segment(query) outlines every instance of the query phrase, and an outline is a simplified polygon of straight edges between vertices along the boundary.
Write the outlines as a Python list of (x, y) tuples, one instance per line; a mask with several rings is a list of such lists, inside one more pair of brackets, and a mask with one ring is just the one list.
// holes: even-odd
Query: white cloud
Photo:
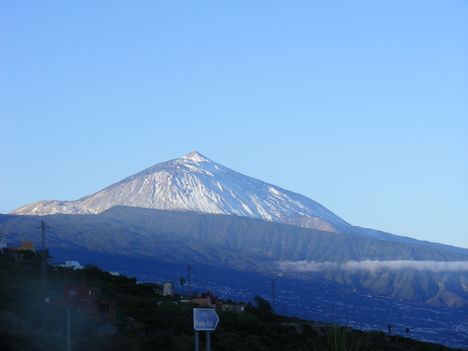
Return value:
[(404, 260), (390, 260), (386, 261), (374, 260), (365, 260), (363, 261), (349, 261), (342, 263), (337, 263), (328, 261), (324, 262), (308, 261), (281, 261), (278, 263), (280, 270), (287, 272), (311, 272), (334, 271), (340, 270), (357, 271), (368, 271), (372, 272), (388, 270), (413, 270), (439, 272), (468, 272), (468, 261), (426, 261)]

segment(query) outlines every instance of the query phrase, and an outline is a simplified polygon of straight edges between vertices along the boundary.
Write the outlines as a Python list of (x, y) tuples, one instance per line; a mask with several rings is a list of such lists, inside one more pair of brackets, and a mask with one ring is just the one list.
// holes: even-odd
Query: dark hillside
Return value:
[[(41, 283), (38, 254), (24, 253), (22, 260), (18, 261), (4, 255), (0, 256), (0, 276), (2, 283), (0, 287), (0, 349), (5, 350), (66, 350), (67, 338), (67, 304), (63, 293), (65, 287), (85, 286), (98, 292), (97, 299), (115, 305), (116, 314), (112, 315), (104, 311), (94, 314), (75, 306), (71, 306), (71, 339), (73, 350), (193, 350), (192, 309), (194, 305), (179, 300), (188, 298), (183, 296), (165, 297), (158, 295), (146, 284), (138, 284), (134, 278), (111, 275), (94, 266), (88, 266), (84, 269), (74, 271), (68, 268), (48, 266), (48, 284), (45, 291)], [(398, 336), (387, 335), (381, 332), (362, 332), (348, 328), (332, 329), (325, 333), (317, 331), (308, 321), (274, 314), (269, 303), (258, 296), (252, 304), (248, 304), (245, 312), (220, 312), (220, 324), (212, 336), (212, 350), (312, 350), (355, 350), (422, 350), (452, 350), (444, 346), (419, 342)], [(48, 304), (43, 302), (44, 294), (50, 297)]]

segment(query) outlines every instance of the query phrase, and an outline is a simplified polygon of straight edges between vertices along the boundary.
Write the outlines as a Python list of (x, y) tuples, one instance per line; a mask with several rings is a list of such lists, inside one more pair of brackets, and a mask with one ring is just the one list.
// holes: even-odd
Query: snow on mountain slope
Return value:
[(75, 201), (42, 201), (24, 206), (12, 212), (12, 214), (28, 215), (42, 215), (59, 213), (74, 214), (99, 213), (117, 205), (169, 210), (186, 210), (210, 213), (244, 216), (297, 225), (327, 231), (342, 231), (353, 232), (355, 228), (318, 203), (304, 196), (241, 174), (210, 160), (195, 150), (183, 157), (158, 164), (120, 181), (94, 194)]

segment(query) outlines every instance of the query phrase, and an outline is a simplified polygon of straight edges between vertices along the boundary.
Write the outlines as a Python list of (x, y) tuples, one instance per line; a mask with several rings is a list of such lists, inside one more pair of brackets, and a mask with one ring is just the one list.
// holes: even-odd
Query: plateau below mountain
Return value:
[[(51, 249), (79, 250), (121, 256), (123, 261), (128, 257), (153, 259), (166, 262), (199, 264), (264, 274), (295, 277), (304, 281), (319, 277), (378, 295), (433, 305), (454, 307), (468, 305), (468, 251), (461, 253), (406, 242), (386, 241), (354, 235), (322, 231), (238, 216), (204, 214), (199, 212), (158, 210), (126, 207), (114, 207), (97, 215), (78, 215), (60, 214), (41, 216), (0, 215), (0, 230), (16, 242), (31, 240), (39, 242), (38, 224), (42, 218), (49, 224), (48, 244)], [(349, 266), (349, 262), (355, 265), (360, 262), (363, 267)], [(445, 263), (446, 267), (439, 265)]]

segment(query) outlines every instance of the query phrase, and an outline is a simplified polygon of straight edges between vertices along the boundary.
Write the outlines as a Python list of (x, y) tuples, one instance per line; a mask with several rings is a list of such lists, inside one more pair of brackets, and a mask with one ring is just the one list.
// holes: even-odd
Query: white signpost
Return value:
[(210, 343), (210, 332), (215, 330), (219, 322), (219, 317), (214, 309), (200, 308), (193, 308), (193, 321), (195, 333), (195, 351), (199, 351), (199, 331), (206, 331), (206, 351), (210, 351), (211, 346)]

